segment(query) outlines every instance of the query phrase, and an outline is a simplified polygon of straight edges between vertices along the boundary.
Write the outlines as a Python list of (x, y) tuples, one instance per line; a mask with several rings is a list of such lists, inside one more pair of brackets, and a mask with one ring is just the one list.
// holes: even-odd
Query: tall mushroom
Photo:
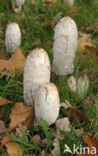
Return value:
[(16, 23), (10, 23), (7, 27), (5, 35), (5, 41), (6, 51), (9, 53), (11, 53), (15, 51), (17, 47), (18, 48), (20, 46), (21, 42), (21, 32), (18, 24)]
[(16, 5), (21, 12), (22, 6), (24, 4), (25, 0), (12, 0), (12, 5), (14, 9)]
[(74, 69), (74, 63), (75, 53), (77, 45), (77, 40), (78, 36), (77, 27), (74, 21), (74, 20), (69, 17), (63, 17), (58, 23), (55, 28), (54, 32), (55, 32), (54, 36), (53, 51), (53, 70), (58, 76), (58, 74), (61, 75), (72, 74)]
[(43, 85), (42, 85), (36, 93), (35, 96), (34, 100), (35, 110), (35, 117), (39, 124), (41, 119), (45, 120), (48, 124), (49, 125), (53, 124), (56, 120), (59, 114), (59, 112), (60, 104), (58, 91), (56, 87), (53, 83), (47, 83)]
[(33, 101), (34, 95), (39, 87), (43, 84), (48, 83), (46, 82), (50, 82), (50, 61), (48, 55), (44, 50), (40, 48), (37, 48), (32, 51), (31, 52), (27, 57), (25, 64), (24, 71), (24, 100), (26, 104), (33, 107), (34, 105)]

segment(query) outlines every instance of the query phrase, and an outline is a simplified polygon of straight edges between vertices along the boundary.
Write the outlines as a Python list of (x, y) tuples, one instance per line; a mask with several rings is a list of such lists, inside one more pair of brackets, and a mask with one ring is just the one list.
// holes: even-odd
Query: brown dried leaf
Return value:
[(8, 152), (10, 156), (23, 156), (23, 150), (18, 143), (11, 141), (13, 142), (10, 142), (6, 144), (7, 149), (7, 153)]
[(3, 98), (3, 97), (0, 96), (0, 106), (2, 106), (6, 104), (13, 103), (13, 102)]
[(25, 57), (22, 52), (18, 47), (15, 52), (13, 54), (9, 60), (0, 60), (0, 71), (1, 73), (4, 69), (11, 73), (14, 73), (15, 71), (16, 70), (20, 70), (18, 71), (23, 72), (25, 61)]
[(1, 145), (2, 147), (6, 144), (12, 141), (11, 140), (9, 137), (9, 133), (6, 133), (6, 134), (1, 141)]
[(68, 113), (68, 117), (70, 121), (71, 119), (72, 123), (73, 125), (74, 123), (74, 125), (78, 123), (82, 123), (83, 124), (89, 122), (89, 117), (85, 114), (87, 113), (81, 113), (83, 112), (79, 111), (73, 107), (72, 106)]
[(91, 46), (85, 46), (85, 50), (86, 48), (87, 52), (92, 51), (93, 53), (94, 58), (96, 63), (98, 64), (98, 46), (95, 47)]
[(27, 128), (28, 130), (31, 126), (32, 128), (34, 117), (34, 109), (30, 107), (26, 106), (22, 103), (16, 103), (14, 108), (13, 108), (11, 113), (10, 116), (11, 121), (9, 126), (9, 130), (11, 130), (11, 131), (18, 127), (19, 124), (25, 125)]
[(5, 133), (6, 133), (8, 129), (5, 127), (5, 125), (4, 121), (0, 120), (0, 134)]
[(78, 53), (84, 53), (86, 50), (85, 46), (94, 47), (96, 46), (92, 43), (88, 41), (78, 39), (77, 50)]
[[(90, 150), (90, 154), (89, 155), (87, 150), (85, 154), (79, 154), (76, 156), (97, 156), (98, 152), (98, 140), (92, 137), (88, 134), (86, 134), (83, 139), (84, 141), (88, 146)], [(91, 153), (92, 149), (92, 147), (95, 147), (96, 149), (96, 154)]]
[(91, 34), (87, 34), (80, 31), (79, 32), (80, 38), (79, 39), (83, 41), (91, 42), (92, 41), (91, 38)]

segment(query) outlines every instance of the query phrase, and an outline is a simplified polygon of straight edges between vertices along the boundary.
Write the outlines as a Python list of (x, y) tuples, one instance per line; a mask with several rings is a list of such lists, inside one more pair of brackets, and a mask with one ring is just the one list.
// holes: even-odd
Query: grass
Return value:
[[(0, 2), (0, 30), (2, 30), (2, 34), (0, 34), (0, 39), (4, 41), (5, 37), (5, 32), (7, 24), (11, 22), (17, 22), (19, 25), (22, 33), (22, 37), (21, 48), (25, 56), (27, 56), (31, 50), (37, 47), (41, 47), (47, 51), (52, 65), (53, 50), (52, 49), (53, 40), (54, 32), (54, 27), (57, 22), (54, 22), (54, 18), (57, 14), (61, 12), (61, 17), (65, 16), (69, 16), (73, 18), (77, 24), (78, 30), (86, 33), (90, 33), (92, 38), (95, 45), (98, 45), (96, 38), (98, 38), (98, 34), (91, 29), (93, 25), (96, 21), (98, 17), (97, 9), (98, 10), (97, 0), (93, 1), (86, 2), (86, 0), (79, 0), (75, 1), (75, 5), (72, 9), (63, 5), (63, 1), (58, 2), (53, 8), (46, 7), (43, 3), (39, 1), (35, 4), (32, 4), (31, 0), (27, 0), (24, 5), (23, 12), (14, 13), (12, 9), (11, 0), (4, 0)], [(64, 138), (63, 142), (60, 139), (60, 146), (61, 154), (64, 150), (64, 145), (66, 141), (70, 148), (72, 148), (72, 142), (76, 143), (78, 147), (78, 145), (83, 143), (83, 137), (85, 133), (90, 132), (94, 136), (98, 138), (96, 130), (97, 130), (96, 122), (97, 120), (96, 113), (95, 100), (97, 92), (97, 73), (98, 69), (94, 59), (92, 56), (92, 52), (89, 56), (86, 52), (85, 55), (81, 55), (77, 54), (75, 61), (75, 69), (73, 74), (76, 78), (84, 73), (88, 75), (90, 81), (90, 85), (89, 90), (86, 97), (80, 98), (76, 95), (70, 92), (68, 85), (68, 76), (63, 78), (60, 76), (56, 76), (52, 73), (51, 77), (51, 81), (57, 85), (59, 92), (61, 102), (68, 100), (71, 104), (73, 106), (77, 107), (82, 105), (82, 109), (80, 111), (84, 112), (88, 115), (90, 119), (89, 123), (84, 125), (83, 133), (76, 137), (75, 130), (74, 132), (75, 126), (71, 126), (71, 132), (63, 132)], [(14, 73), (7, 81), (6, 76), (0, 79), (0, 96), (4, 96), (3, 97), (13, 101), (13, 104), (7, 105), (0, 109), (1, 117), (0, 119), (4, 121), (7, 126), (10, 122), (9, 117), (11, 110), (14, 106), (15, 102), (23, 102), (23, 85), (18, 82), (23, 82), (23, 78), (18, 75), (18, 73)], [(20, 143), (24, 150), (25, 155), (31, 156), (34, 152), (36, 156), (43, 150), (44, 148), (46, 152), (50, 152), (54, 148), (51, 146), (45, 147), (42, 145), (38, 146), (35, 144), (30, 144), (30, 142), (25, 140), (24, 141), (19, 138), (15, 137), (12, 139)], [(34, 134), (39, 134), (43, 138), (49, 139), (50, 134), (52, 135), (51, 129), (46, 124), (42, 122), (41, 127), (32, 127), (28, 133), (29, 139), (33, 138)], [(60, 113), (60, 117), (65, 117), (68, 115), (68, 111), (61, 107)], [(0, 53), (5, 50), (4, 42), (0, 42)], [(82, 128), (81, 122), (78, 127), (79, 129)], [(70, 154), (65, 154), (65, 156), (70, 156)], [(87, 102), (88, 97), (91, 99)], [(53, 125), (54, 129), (56, 127)], [(89, 102), (92, 101), (92, 104)], [(3, 114), (3, 110), (5, 113)]]

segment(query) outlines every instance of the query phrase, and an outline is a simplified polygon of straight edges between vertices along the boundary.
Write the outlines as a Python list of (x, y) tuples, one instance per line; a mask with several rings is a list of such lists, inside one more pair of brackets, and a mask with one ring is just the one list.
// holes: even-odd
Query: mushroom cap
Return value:
[(15, 0), (15, 5), (18, 6), (23, 5), (25, 0)]
[(5, 35), (5, 41), (6, 51), (9, 52), (14, 52), (16, 49), (17, 48), (20, 46), (21, 42), (21, 32), (18, 24), (16, 23), (10, 23), (7, 27)]
[(59, 96), (58, 91), (56, 87), (53, 83), (47, 83), (43, 85), (42, 85), (37, 92), (34, 98), (35, 110), (35, 116), (39, 124), (41, 119), (45, 120), (48, 124), (49, 125), (53, 124), (56, 120), (59, 114), (60, 104)]
[(59, 74), (61, 75), (72, 74), (72, 73), (74, 69), (74, 65), (73, 62), (74, 64), (75, 53), (77, 45), (77, 38), (78, 36), (77, 27), (74, 21), (74, 20), (69, 17), (63, 17), (58, 23), (55, 28), (54, 31), (55, 32), (54, 35), (53, 52), (53, 70), (57, 75)]
[(50, 82), (50, 62), (47, 52), (46, 53), (43, 49), (39, 48), (37, 48), (32, 51), (31, 52), (27, 57), (25, 64), (24, 71), (24, 100), (27, 105), (32, 106), (33, 106), (33, 97), (38, 88), (43, 84), (48, 83), (46, 82)]

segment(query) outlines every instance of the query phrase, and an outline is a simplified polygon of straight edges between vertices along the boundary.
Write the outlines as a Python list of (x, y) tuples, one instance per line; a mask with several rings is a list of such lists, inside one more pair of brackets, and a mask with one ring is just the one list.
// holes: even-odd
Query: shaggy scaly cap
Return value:
[(53, 124), (56, 120), (59, 114), (59, 112), (60, 104), (58, 91), (56, 87), (53, 83), (47, 83), (43, 85), (42, 85), (37, 92), (34, 99), (35, 109), (35, 117), (37, 120), (39, 124), (41, 119), (46, 120), (46, 121), (48, 124), (49, 125)]
[(63, 75), (69, 74), (73, 73), (74, 67), (74, 63), (75, 53), (77, 45), (77, 38), (78, 34), (77, 31), (77, 27), (74, 21), (74, 20), (69, 17), (65, 17), (61, 19), (56, 26), (54, 31), (55, 31), (54, 37), (53, 50), (53, 70), (58, 76), (58, 74)]
[(20, 46), (21, 40), (21, 32), (19, 27), (17, 23), (10, 23), (7, 28), (6, 31), (5, 37), (5, 41), (6, 51), (11, 53), (15, 51), (17, 47), (18, 48)]
[(48, 55), (44, 50), (40, 48), (37, 48), (32, 51), (31, 52), (27, 57), (24, 69), (24, 100), (27, 105), (32, 106), (33, 106), (33, 99), (34, 101), (33, 97), (38, 88), (43, 84), (48, 83), (46, 82), (50, 82), (50, 61)]

